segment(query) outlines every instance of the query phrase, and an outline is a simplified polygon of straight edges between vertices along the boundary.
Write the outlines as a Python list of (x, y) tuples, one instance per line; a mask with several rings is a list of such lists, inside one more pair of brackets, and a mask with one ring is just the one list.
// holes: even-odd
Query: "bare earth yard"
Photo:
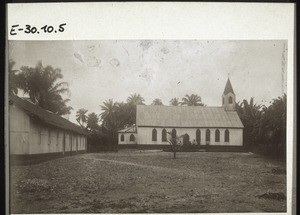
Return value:
[(258, 155), (247, 153), (227, 153), (210, 152), (178, 153), (177, 159), (172, 159), (172, 153), (157, 151), (120, 151), (116, 153), (85, 154), (67, 157), (29, 166), (11, 166), (11, 213), (82, 213), (149, 212), (267, 212), (286, 212), (286, 181), (285, 166), (282, 162), (272, 161)]

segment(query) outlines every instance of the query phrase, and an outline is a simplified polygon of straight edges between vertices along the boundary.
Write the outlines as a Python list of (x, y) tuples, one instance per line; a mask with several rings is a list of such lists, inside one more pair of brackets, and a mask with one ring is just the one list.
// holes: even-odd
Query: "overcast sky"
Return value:
[(64, 76), (63, 81), (69, 82), (70, 96), (71, 101), (67, 104), (74, 108), (69, 119), (75, 123), (76, 112), (80, 107), (99, 114), (101, 110), (100, 105), (106, 100), (111, 98), (115, 101), (125, 101), (130, 94), (137, 93), (141, 94), (145, 99), (145, 104), (151, 104), (155, 98), (160, 98), (165, 105), (169, 105), (169, 100), (174, 97), (182, 98), (187, 94), (197, 94), (201, 96), (204, 103), (208, 106), (221, 106), (221, 97), (229, 74), (230, 79), (238, 101), (254, 97), (255, 102), (268, 105), (270, 101), (286, 92), (286, 41), (231, 41), (163, 40), (141, 41), (134, 40), (116, 41), (9, 41), (9, 58), (16, 62), (15, 69), (24, 66), (35, 66), (40, 59), (44, 66), (49, 65), (61, 69)]

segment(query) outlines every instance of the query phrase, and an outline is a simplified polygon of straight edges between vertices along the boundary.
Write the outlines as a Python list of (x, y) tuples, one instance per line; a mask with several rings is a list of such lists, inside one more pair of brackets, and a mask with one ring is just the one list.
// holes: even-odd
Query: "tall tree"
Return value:
[(256, 147), (257, 147), (259, 140), (259, 133), (261, 133), (260, 128), (260, 121), (262, 116), (262, 112), (261, 110), (262, 106), (254, 103), (254, 99), (252, 97), (249, 102), (247, 100), (243, 100), (243, 102), (238, 102), (236, 105), (236, 109), (239, 116), (244, 126), (244, 144), (246, 149), (248, 150), (252, 150)]
[(98, 121), (99, 121), (98, 115), (93, 112), (89, 114), (88, 113), (87, 122), (87, 127), (92, 133), (96, 133), (98, 131), (99, 127)]
[(155, 99), (154, 99), (151, 105), (163, 105), (162, 101), (160, 101), (162, 100), (157, 98)]
[(63, 76), (60, 69), (49, 66), (44, 67), (40, 60), (35, 67), (24, 66), (20, 68), (21, 71), (19, 75), (20, 81), (20, 87), (24, 92), (24, 93), (29, 95), (31, 101), (36, 104), (43, 108), (51, 111), (59, 115), (69, 114), (72, 108), (66, 104), (70, 99), (63, 99), (62, 95), (69, 92), (68, 86), (68, 82), (57, 82), (64, 77)]
[(143, 97), (139, 94), (135, 93), (136, 94), (131, 94), (127, 99), (127, 103), (135, 105), (144, 105), (144, 101), (145, 101)]
[(8, 63), (8, 71), (9, 75), (8, 79), (9, 83), (9, 94), (13, 93), (14, 94), (16, 95), (18, 93), (18, 89), (20, 81), (20, 79), (18, 75), (19, 72), (20, 71), (12, 68), (15, 66), (15, 61), (14, 61), (10, 59)]
[(175, 106), (179, 106), (180, 105), (179, 98), (175, 98), (177, 97), (173, 98), (170, 100), (170, 105)]
[(103, 105), (100, 105), (102, 111), (103, 111), (100, 115), (102, 122), (102, 124), (112, 145), (112, 146), (115, 150), (117, 143), (117, 139), (118, 121), (117, 113), (118, 103), (115, 103), (112, 98), (108, 100), (103, 102)]
[(202, 100), (200, 96), (196, 94), (190, 94), (192, 95), (187, 95), (183, 98), (182, 99), (181, 105), (194, 106), (204, 106), (204, 103), (203, 105)]
[(116, 113), (117, 103), (114, 102), (113, 99), (110, 99), (105, 101), (104, 100), (103, 105), (100, 105), (102, 112), (100, 115), (102, 120), (108, 120), (113, 118), (114, 116), (115, 111)]
[(83, 126), (84, 128), (84, 124), (88, 122), (87, 121), (88, 118), (86, 114), (86, 113), (89, 111), (83, 108), (79, 109), (76, 113), (76, 119), (82, 128)]
[(139, 94), (135, 93), (136, 94), (131, 94), (127, 99), (127, 105), (129, 117), (130, 121), (129, 124), (135, 124), (136, 120), (136, 105), (144, 105), (144, 101), (145, 101), (143, 97)]
[(260, 125), (260, 131), (264, 131), (259, 134), (261, 138), (260, 143), (268, 143), (267, 151), (271, 152), (273, 156), (278, 156), (285, 159), (286, 153), (285, 148), (286, 150), (286, 104), (287, 106), (286, 99), (286, 93), (281, 97), (276, 98), (278, 99), (273, 99), (272, 104), (268, 107), (263, 107), (263, 113)]

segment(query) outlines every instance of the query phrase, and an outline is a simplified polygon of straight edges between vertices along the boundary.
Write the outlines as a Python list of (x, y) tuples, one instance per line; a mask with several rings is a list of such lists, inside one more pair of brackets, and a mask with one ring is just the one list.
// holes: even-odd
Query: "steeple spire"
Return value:
[(232, 93), (235, 95), (235, 94), (232, 87), (229, 77), (228, 78), (223, 94), (226, 95), (231, 92)]
[(225, 109), (227, 111), (234, 111), (235, 109), (235, 94), (232, 87), (229, 77), (228, 78), (222, 97), (222, 105)]

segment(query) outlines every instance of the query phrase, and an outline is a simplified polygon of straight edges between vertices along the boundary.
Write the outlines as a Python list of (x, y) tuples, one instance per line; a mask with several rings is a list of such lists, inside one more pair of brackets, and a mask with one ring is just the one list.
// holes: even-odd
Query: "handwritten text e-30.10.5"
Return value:
[(45, 25), (39, 29), (37, 27), (29, 25), (25, 25), (25, 28), (23, 28), (18, 25), (12, 25), (10, 32), (10, 35), (17, 35), (17, 32), (22, 32), (22, 31), (27, 34), (39, 34), (40, 32), (45, 33), (53, 33), (64, 32), (65, 30), (66, 23), (63, 23), (58, 26), (58, 29), (50, 25)]

